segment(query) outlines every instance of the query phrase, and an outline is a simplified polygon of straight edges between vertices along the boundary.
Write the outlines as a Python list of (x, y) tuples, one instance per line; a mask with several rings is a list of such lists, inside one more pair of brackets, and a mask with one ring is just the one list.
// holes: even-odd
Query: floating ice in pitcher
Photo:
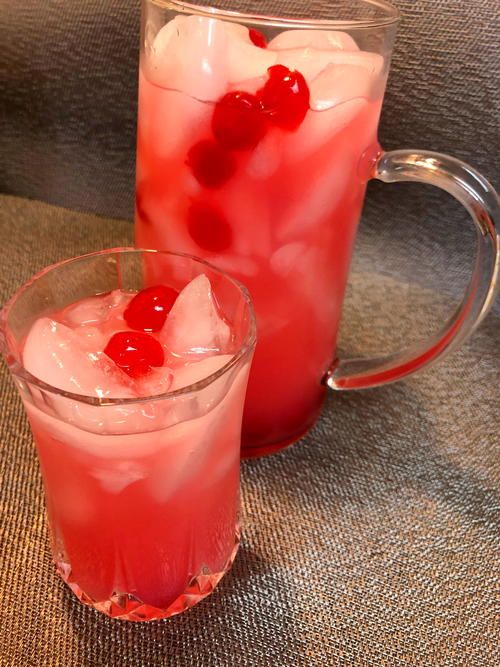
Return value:
[(235, 84), (247, 81), (255, 80), (259, 77), (265, 77), (268, 68), (277, 63), (277, 54), (271, 50), (260, 48), (254, 45), (250, 39), (248, 30), (244, 28), (245, 34), (231, 36), (228, 40), (227, 51), (228, 72), (227, 74), (229, 84)]
[[(216, 100), (224, 91), (227, 85), (227, 68), (225, 60), (227, 38), (223, 23), (212, 18), (192, 16), (177, 16), (160, 30), (154, 37), (150, 37), (150, 43), (145, 46), (150, 52), (150, 74), (158, 84), (174, 90), (186, 92), (199, 100)], [(148, 36), (148, 27), (145, 32)]]
[(308, 48), (323, 50), (328, 49), (355, 51), (360, 50), (355, 41), (349, 34), (339, 31), (332, 31), (306, 29), (302, 30), (291, 30), (283, 31), (271, 40), (268, 45), (269, 49), (278, 50)]
[(283, 137), (275, 133), (269, 133), (257, 146), (249, 160), (246, 168), (247, 172), (250, 176), (258, 181), (264, 181), (271, 177), (278, 169), (280, 165), (282, 157), (282, 151)]
[[(162, 90), (159, 96), (156, 87), (152, 89), (145, 85), (140, 83), (139, 90), (139, 105), (146, 110), (138, 119), (138, 144), (153, 131), (156, 136), (155, 149), (162, 158), (167, 158), (182, 150), (187, 151), (190, 145), (194, 128), (201, 132), (209, 128), (209, 118), (206, 103), (193, 97), (189, 97), (175, 89)], [(172, 80), (168, 79), (170, 87), (180, 85), (183, 81), (177, 81), (176, 76)], [(144, 78), (144, 74), (140, 72), (140, 81)], [(157, 132), (157, 128), (161, 128), (161, 132)]]
[(227, 73), (228, 81), (230, 85), (252, 80), (266, 75), (268, 68), (277, 63), (277, 54), (267, 49), (257, 46), (251, 37), (251, 33), (247, 27), (241, 25), (228, 22), (223, 23), (227, 41), (226, 45)]
[[(380, 55), (365, 52), (325, 51), (306, 48), (307, 49), (286, 50), (278, 53), (278, 63), (301, 72), (310, 86), (321, 73), (328, 67), (343, 67), (354, 76), (359, 76), (354, 68), (360, 68), (364, 70), (365, 78), (371, 81), (382, 73), (383, 66), (383, 59)], [(349, 97), (356, 96), (356, 92)], [(334, 93), (333, 87), (330, 92)]]
[(377, 58), (368, 58), (363, 62), (349, 62), (345, 63), (331, 62), (324, 68), (310, 84), (310, 108), (317, 111), (324, 111), (343, 103), (359, 98), (370, 99), (374, 86), (374, 70), (380, 73), (382, 64)]
[[(367, 100), (360, 98), (355, 98), (338, 104), (333, 107), (320, 112), (310, 113), (306, 116), (302, 125), (294, 135), (290, 137), (283, 148), (284, 160), (292, 164), (313, 156), (324, 150), (331, 150), (333, 159), (326, 164), (326, 169), (330, 168), (333, 162), (341, 162), (336, 152), (335, 137), (345, 130), (349, 130), (349, 126), (362, 117), (363, 113), (370, 114), (370, 109)], [(373, 128), (365, 125), (367, 138), (365, 149), (373, 138), (368, 135), (373, 133)], [(358, 144), (362, 143), (363, 136), (358, 134)], [(343, 164), (349, 164), (348, 160)]]
[(257, 47), (250, 38), (248, 29), (243, 26), (207, 17), (193, 16), (177, 16), (154, 35), (150, 35), (147, 28), (147, 49), (150, 53), (151, 75), (157, 83), (171, 89), (186, 92), (198, 100), (216, 101), (229, 85), (264, 75), (269, 67), (276, 63), (277, 56), (274, 52)]

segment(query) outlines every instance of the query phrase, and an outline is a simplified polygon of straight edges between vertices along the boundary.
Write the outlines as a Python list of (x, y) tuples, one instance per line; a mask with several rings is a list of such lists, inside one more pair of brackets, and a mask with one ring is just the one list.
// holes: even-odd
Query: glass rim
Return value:
[[(4, 356), (14, 360), (12, 364), (7, 361), (10, 372), (16, 377), (44, 391), (75, 401), (98, 407), (140, 404), (173, 399), (203, 390), (235, 367), (253, 348), (256, 342), (256, 318), (252, 300), (246, 287), (226, 272), (216, 267), (209, 262), (187, 253), (127, 247), (116, 247), (92, 252), (59, 261), (43, 268), (20, 286), (0, 311), (0, 351), (4, 351)], [(222, 276), (236, 287), (242, 295), (248, 307), (250, 317), (246, 334), (236, 353), (221, 368), (198, 381), (175, 390), (157, 394), (127, 398), (101, 398), (64, 390), (43, 381), (27, 371), (12, 349), (7, 334), (9, 313), (19, 297), (29, 289), (40, 278), (66, 264), (83, 261), (96, 256), (127, 253), (134, 254), (157, 254), (189, 259)]]
[[(175, 9), (206, 17), (228, 19), (241, 23), (250, 23), (261, 26), (270, 25), (277, 27), (319, 29), (336, 29), (340, 30), (353, 29), (367, 29), (388, 26), (398, 23), (401, 15), (400, 10), (387, 0), (357, 0), (362, 4), (382, 10), (386, 14), (376, 18), (355, 19), (349, 20), (295, 18), (263, 14), (256, 12), (245, 12), (234, 10), (221, 9), (216, 6), (204, 6), (181, 0), (149, 0), (154, 4), (167, 8)], [(214, 5), (218, 4), (215, 0)]]

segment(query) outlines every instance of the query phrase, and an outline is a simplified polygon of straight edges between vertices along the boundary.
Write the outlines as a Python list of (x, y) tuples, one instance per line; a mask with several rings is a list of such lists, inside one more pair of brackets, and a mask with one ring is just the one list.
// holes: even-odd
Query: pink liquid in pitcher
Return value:
[(162, 286), (140, 292), (138, 297), (120, 290), (82, 300), (36, 321), (29, 331), (23, 347), (23, 365), (34, 376), (64, 391), (100, 398), (131, 399), (129, 403), (96, 406), (59, 395), (39, 396), (35, 389), (31, 400), (25, 400), (41, 463), (52, 535), (54, 556), (60, 573), (80, 599), (113, 616), (137, 620), (169, 616), (190, 606), (210, 592), (233, 561), (237, 543), (237, 519), (239, 496), (239, 455), (242, 409), (249, 364), (237, 366), (195, 393), (153, 401), (151, 397), (187, 387), (222, 369), (233, 357), (235, 333), (219, 313), (207, 276), (199, 275), (180, 292)]
[(384, 59), (378, 54), (361, 51), (351, 37), (343, 32), (303, 30), (284, 31), (266, 45), (262, 35), (243, 26), (203, 17), (178, 16), (152, 36), (146, 27), (146, 43), (140, 70), (137, 167), (136, 240), (137, 246), (182, 251), (204, 257), (243, 282), (249, 288), (257, 313), (258, 339), (245, 406), (243, 434), (243, 455), (271, 452), (298, 438), (316, 419), (325, 393), (321, 381), (333, 357), (352, 249), (368, 177), (366, 162), (377, 153), (377, 128), (385, 79)]

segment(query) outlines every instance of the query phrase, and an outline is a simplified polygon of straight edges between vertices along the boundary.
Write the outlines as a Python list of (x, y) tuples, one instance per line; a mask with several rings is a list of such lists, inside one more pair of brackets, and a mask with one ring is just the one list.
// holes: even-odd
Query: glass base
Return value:
[(86, 594), (72, 577), (71, 565), (63, 561), (55, 561), (58, 573), (81, 602), (113, 618), (130, 621), (152, 621), (170, 617), (180, 613), (192, 607), (212, 593), (219, 582), (232, 565), (239, 547), (240, 539), (239, 531), (237, 529), (234, 548), (222, 571), (214, 573), (204, 566), (199, 573), (191, 579), (185, 591), (165, 609), (158, 608), (145, 603), (130, 593), (116, 591), (106, 600), (95, 600)]
[(273, 454), (278, 452), (290, 446), (305, 436), (315, 423), (315, 419), (314, 421), (294, 435), (278, 441), (270, 443), (250, 445), (246, 445), (243, 443), (241, 451), (241, 459), (247, 459), (256, 458)]
[[(252, 422), (250, 417), (247, 424), (249, 428), (245, 428), (246, 424), (244, 418), (243, 425), (241, 455), (241, 459), (247, 459), (256, 458), (273, 454), (278, 452), (290, 446), (305, 436), (315, 424), (320, 415), (327, 395), (326, 391), (322, 388), (320, 396), (313, 400), (307, 411), (301, 413), (300, 418), (297, 418), (295, 422), (296, 430), (291, 434), (285, 432), (283, 438), (279, 438), (266, 436), (265, 432), (258, 433), (251, 430)], [(293, 428), (290, 423), (289, 428)]]

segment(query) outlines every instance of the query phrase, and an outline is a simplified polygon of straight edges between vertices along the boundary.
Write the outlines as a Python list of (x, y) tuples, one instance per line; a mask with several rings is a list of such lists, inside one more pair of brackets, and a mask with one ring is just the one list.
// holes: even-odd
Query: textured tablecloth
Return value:
[[(40, 475), (27, 421), (5, 365), (0, 368), (1, 466), (0, 667), (174, 667), (327, 667), (337, 665), (413, 666), (456, 665), (474, 667), (499, 665), (499, 626), (495, 619), (495, 595), (500, 561), (498, 547), (499, 444), (498, 415), (500, 369), (498, 361), (500, 311), (498, 305), (465, 348), (427, 372), (393, 386), (364, 392), (332, 395), (317, 426), (300, 442), (278, 455), (242, 464), (242, 493), (245, 525), (243, 543), (234, 566), (211, 597), (180, 617), (144, 625), (113, 621), (81, 605), (56, 575), (49, 554)], [(384, 252), (414, 271), (402, 245), (395, 240), (377, 239), (362, 225), (345, 311), (341, 349), (351, 352), (384, 350), (433, 329), (454, 304), (457, 295), (431, 287), (433, 273), (425, 272), (426, 280), (409, 282), (384, 268)], [(51, 262), (86, 251), (131, 243), (131, 223), (103, 219), (5, 195), (0, 198), (0, 302), (36, 271)], [(448, 264), (458, 286), (461, 273), (451, 260)], [(426, 252), (439, 260), (439, 251), (430, 246)]]

